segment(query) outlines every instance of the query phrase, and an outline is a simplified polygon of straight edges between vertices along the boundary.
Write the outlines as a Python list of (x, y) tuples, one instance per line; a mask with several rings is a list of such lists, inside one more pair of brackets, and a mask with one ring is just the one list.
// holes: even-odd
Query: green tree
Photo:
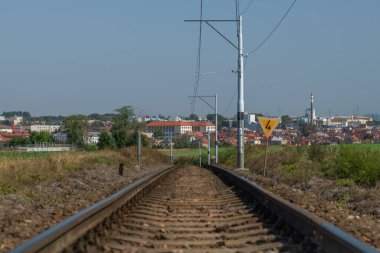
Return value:
[[(221, 128), (223, 124), (223, 122), (226, 118), (225, 119), (222, 115), (218, 114), (218, 129), (222, 129)], [(215, 114), (209, 114), (205, 117), (207, 117), (207, 120), (213, 123), (215, 123)]]
[(177, 148), (195, 148), (199, 145), (197, 141), (195, 141), (191, 142), (191, 136), (186, 134), (184, 134), (178, 138), (177, 137), (174, 141), (174, 147)]
[(6, 146), (10, 147), (17, 146), (21, 146), (29, 144), (29, 139), (25, 137), (18, 137), (20, 136), (16, 137), (12, 139), (6, 143)]
[(50, 132), (44, 131), (40, 131), (42, 132), (31, 132), (29, 138), (29, 142), (33, 144), (36, 143), (43, 143), (52, 142), (52, 139), (49, 133)]
[(73, 115), (65, 118), (64, 123), (64, 128), (67, 135), (67, 142), (71, 144), (81, 145), (80, 146), (84, 145), (84, 138), (87, 134), (88, 130), (88, 125), (87, 116), (81, 115)]
[(165, 135), (163, 131), (161, 130), (157, 130), (153, 132), (153, 138), (157, 139), (161, 139), (165, 137)]
[(287, 124), (289, 123), (291, 119), (289, 115), (285, 115), (281, 116), (281, 125), (280, 125), (282, 129), (286, 129)]
[(130, 146), (136, 145), (137, 131), (143, 128), (143, 125), (135, 120), (134, 116), (135, 116), (134, 110), (132, 106), (124, 106), (115, 110), (119, 114), (115, 114), (113, 126), (111, 132), (115, 140), (117, 148), (124, 148)]
[(194, 114), (190, 114), (189, 119), (190, 120), (199, 121), (199, 116), (198, 115), (193, 113)]
[(114, 138), (111, 133), (103, 131), (99, 133), (99, 141), (97, 145), (98, 145), (99, 149), (112, 149), (116, 148), (116, 143)]

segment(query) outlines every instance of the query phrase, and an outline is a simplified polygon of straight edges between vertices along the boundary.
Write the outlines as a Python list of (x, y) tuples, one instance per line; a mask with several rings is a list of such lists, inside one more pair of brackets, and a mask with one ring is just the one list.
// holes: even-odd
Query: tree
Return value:
[(124, 128), (122, 127), (132, 128), (133, 124), (133, 118), (135, 115), (134, 110), (132, 106), (124, 106), (115, 110), (118, 114), (115, 115), (114, 120), (114, 125), (117, 127)]
[(308, 123), (301, 121), (299, 124), (299, 128), (302, 135), (305, 137), (309, 136), (310, 132), (314, 131), (316, 130), (316, 126), (310, 125)]
[(30, 136), (29, 137), (29, 142), (33, 144), (36, 143), (43, 143), (52, 142), (52, 139), (49, 133), (50, 132), (44, 131), (40, 131), (42, 132), (31, 132)]
[(114, 118), (114, 123), (111, 132), (115, 140), (117, 148), (123, 148), (137, 144), (137, 131), (142, 129), (144, 126), (143, 124), (136, 121), (135, 116), (134, 110), (132, 106), (124, 106), (120, 108), (115, 110), (118, 114)]
[(116, 143), (114, 138), (111, 133), (103, 131), (99, 133), (99, 141), (97, 145), (98, 145), (99, 149), (112, 149), (116, 148)]
[(67, 142), (71, 144), (81, 145), (80, 146), (84, 145), (84, 141), (86, 134), (87, 136), (88, 128), (88, 124), (87, 117), (83, 115), (71, 115), (73, 116), (68, 116), (64, 121), (64, 129), (67, 135)]
[(165, 135), (163, 132), (164, 131), (159, 130), (155, 131), (153, 133), (153, 138), (157, 139), (161, 139), (166, 136)]
[(199, 146), (198, 142), (196, 141), (191, 142), (191, 136), (186, 134), (184, 134), (178, 138), (177, 137), (174, 141), (174, 147), (177, 148), (194, 148)]
[(3, 112), (3, 117), (4, 115), (7, 119), (8, 118), (15, 116), (24, 117), (22, 118), (30, 119), (31, 117), (30, 113), (25, 111), (11, 111), (9, 112)]
[[(225, 119), (222, 115), (218, 114), (218, 129), (222, 129), (221, 128), (223, 124), (223, 122)], [(211, 123), (215, 123), (215, 114), (209, 114), (205, 117), (207, 117), (207, 120), (213, 122)]]
[(283, 115), (285, 116), (281, 116), (281, 127), (282, 129), (286, 129), (287, 124), (289, 123), (291, 119), (289, 115)]
[(6, 143), (6, 146), (10, 147), (14, 146), (18, 146), (25, 145), (29, 144), (29, 142), (28, 138), (24, 137), (18, 137), (20, 136), (16, 137), (12, 139)]
[(199, 121), (199, 116), (197, 114), (191, 113), (193, 114), (190, 114), (189, 118), (190, 120)]

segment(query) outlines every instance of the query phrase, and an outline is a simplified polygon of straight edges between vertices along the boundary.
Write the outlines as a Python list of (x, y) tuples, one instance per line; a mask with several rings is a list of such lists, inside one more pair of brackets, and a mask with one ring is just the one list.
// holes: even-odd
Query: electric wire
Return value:
[[(202, 34), (202, 22), (200, 22), (199, 30), (198, 49), (197, 54), (196, 73), (195, 81), (194, 85), (193, 96), (192, 107), (191, 114), (195, 113), (194, 112), (194, 111), (198, 89), (200, 77), (201, 59), (201, 54)], [(201, 0), (200, 3), (200, 20), (202, 20), (203, 16), (203, 0)]]
[(251, 5), (254, 1), (255, 0), (250, 0), (249, 4), (248, 4), (244, 10), (245, 11), (242, 11), (240, 15), (244, 15), (245, 12), (249, 9)]
[(203, 75), (216, 74), (224, 73), (231, 72), (231, 70), (226, 70), (222, 71), (216, 71), (208, 72), (200, 73), (200, 75)]
[(221, 115), (225, 115), (229, 110), (231, 106), (233, 101), (235, 98), (237, 91), (237, 87), (236, 87), (233, 95), (231, 99), (230, 100), (228, 105), (224, 111)]
[(255, 52), (265, 44), (267, 40), (271, 37), (280, 25), (286, 17), (295, 4), (297, 0), (294, 0), (293, 2), (287, 10), (276, 26), (274, 28), (266, 37), (257, 47), (245, 55), (248, 56)]
[[(236, 87), (233, 95), (229, 102), (228, 106), (226, 108), (222, 114), (223, 115), (229, 110), (236, 95), (238, 88)], [(239, 0), (235, 0), (235, 10), (236, 20), (238, 20), (240, 16), (239, 4)], [(237, 21), (237, 30), (239, 34), (239, 24)]]

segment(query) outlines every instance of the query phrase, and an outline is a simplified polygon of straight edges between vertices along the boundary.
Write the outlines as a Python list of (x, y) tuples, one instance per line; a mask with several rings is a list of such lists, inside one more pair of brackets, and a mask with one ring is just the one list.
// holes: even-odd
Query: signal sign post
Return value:
[(266, 144), (265, 155), (264, 170), (263, 175), (265, 176), (267, 160), (268, 141), (271, 134), (277, 126), (279, 122), (279, 118), (274, 118), (258, 117), (260, 124), (264, 133), (266, 137)]

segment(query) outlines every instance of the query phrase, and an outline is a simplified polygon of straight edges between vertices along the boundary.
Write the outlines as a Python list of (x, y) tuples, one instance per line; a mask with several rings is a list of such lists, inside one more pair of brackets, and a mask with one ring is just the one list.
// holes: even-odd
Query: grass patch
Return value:
[[(7, 152), (6, 156), (1, 157), (0, 162), (0, 194), (8, 194), (35, 186), (40, 183), (57, 179), (77, 172), (81, 170), (94, 168), (97, 166), (116, 166), (120, 163), (124, 163), (128, 167), (133, 167), (137, 164), (136, 151), (136, 147), (131, 147), (126, 149), (115, 151), (106, 150), (86, 152), (87, 151), (69, 152), (59, 152), (44, 154), (35, 153), (27, 154), (11, 154)], [(142, 165), (151, 165), (159, 162), (164, 163), (168, 161), (166, 156), (152, 149), (144, 148), (142, 151)]]
[[(380, 179), (380, 145), (376, 144), (367, 144), (355, 145), (330, 145), (332, 146), (316, 145), (299, 147), (291, 146), (269, 146), (267, 164), (267, 175), (275, 178), (286, 183), (292, 184), (305, 182), (313, 176), (320, 176), (336, 180), (337, 186), (351, 186), (356, 184), (373, 188)], [(246, 146), (245, 151), (245, 167), (258, 174), (263, 174), (264, 163), (265, 159), (265, 146)], [(236, 153), (233, 149), (220, 156), (220, 161), (225, 165), (229, 167), (235, 167), (236, 161)]]
[(57, 152), (34, 152), (16, 151), (0, 151), (0, 159), (15, 159), (13, 160), (30, 158), (45, 157), (50, 156), (55, 154)]

